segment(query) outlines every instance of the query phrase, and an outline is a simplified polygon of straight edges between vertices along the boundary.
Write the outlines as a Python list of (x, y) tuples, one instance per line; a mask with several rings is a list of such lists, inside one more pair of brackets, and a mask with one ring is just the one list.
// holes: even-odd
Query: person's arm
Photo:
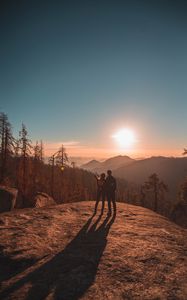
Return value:
[(94, 174), (94, 176), (98, 182), (99, 178), (98, 174)]
[(94, 174), (95, 177), (97, 182), (97, 189), (99, 185), (99, 178), (98, 174)]

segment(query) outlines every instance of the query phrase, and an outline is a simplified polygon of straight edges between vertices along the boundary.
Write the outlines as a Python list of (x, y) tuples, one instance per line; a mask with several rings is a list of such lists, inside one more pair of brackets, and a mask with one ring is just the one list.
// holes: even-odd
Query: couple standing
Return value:
[(95, 207), (95, 212), (94, 212), (96, 215), (98, 205), (101, 198), (102, 202), (102, 206), (101, 213), (102, 215), (104, 211), (105, 202), (105, 198), (107, 198), (108, 206), (108, 215), (111, 215), (112, 212), (111, 207), (111, 203), (113, 204), (114, 216), (116, 213), (116, 201), (115, 197), (116, 185), (116, 179), (112, 176), (112, 172), (113, 171), (109, 170), (107, 172), (107, 177), (105, 177), (105, 173), (103, 173), (99, 176), (95, 176), (97, 180), (97, 197)]

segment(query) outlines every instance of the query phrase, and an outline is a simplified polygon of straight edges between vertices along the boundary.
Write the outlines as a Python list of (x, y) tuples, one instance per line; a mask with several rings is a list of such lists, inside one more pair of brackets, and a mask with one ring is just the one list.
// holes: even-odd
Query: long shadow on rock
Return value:
[(14, 276), (35, 264), (38, 260), (39, 259), (29, 259), (23, 258), (15, 259), (14, 257), (10, 257), (4, 254), (3, 249), (4, 251), (4, 247), (0, 246), (0, 286), (2, 282), (9, 279)]
[(19, 280), (9, 288), (0, 293), (0, 300), (7, 296), (11, 297), (11, 294), (22, 287), (26, 284), (30, 283), (32, 286), (28, 292), (26, 299), (32, 300), (35, 299), (44, 299), (49, 295), (53, 295), (53, 299), (66, 300), (75, 300), (80, 298), (94, 282), (100, 260), (107, 243), (107, 236), (111, 226), (115, 220), (115, 216), (110, 219), (110, 217), (105, 218), (102, 224), (97, 229), (97, 226), (101, 218), (101, 215), (91, 226), (92, 218), (89, 219), (76, 236), (66, 247), (63, 251), (59, 253), (40, 267), (23, 278)]

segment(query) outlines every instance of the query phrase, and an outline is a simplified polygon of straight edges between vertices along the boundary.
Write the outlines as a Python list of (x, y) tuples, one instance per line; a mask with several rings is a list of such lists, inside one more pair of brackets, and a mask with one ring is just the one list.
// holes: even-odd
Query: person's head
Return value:
[(111, 176), (112, 175), (112, 171), (110, 170), (107, 171), (108, 176)]
[(103, 173), (99, 176), (103, 179), (105, 178), (105, 173)]

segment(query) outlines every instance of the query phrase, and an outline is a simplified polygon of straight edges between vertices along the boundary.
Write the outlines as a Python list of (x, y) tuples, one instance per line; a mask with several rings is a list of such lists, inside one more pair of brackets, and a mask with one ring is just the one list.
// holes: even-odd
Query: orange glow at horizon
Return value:
[[(97, 159), (105, 159), (119, 155), (125, 155), (129, 156), (133, 158), (144, 158), (152, 156), (172, 156), (177, 157), (182, 156), (182, 153), (181, 148), (174, 149), (164, 148), (158, 147), (160, 148), (152, 148), (148, 145), (143, 147), (139, 147), (135, 149), (124, 149), (117, 147), (112, 147), (111, 145), (107, 147), (101, 147), (85, 145), (76, 144), (71, 146), (65, 143), (64, 144), (68, 155), (72, 157), (78, 157), (89, 158), (93, 157)], [(49, 157), (50, 156), (59, 149), (59, 148), (62, 143), (44, 143), (45, 156)]]

